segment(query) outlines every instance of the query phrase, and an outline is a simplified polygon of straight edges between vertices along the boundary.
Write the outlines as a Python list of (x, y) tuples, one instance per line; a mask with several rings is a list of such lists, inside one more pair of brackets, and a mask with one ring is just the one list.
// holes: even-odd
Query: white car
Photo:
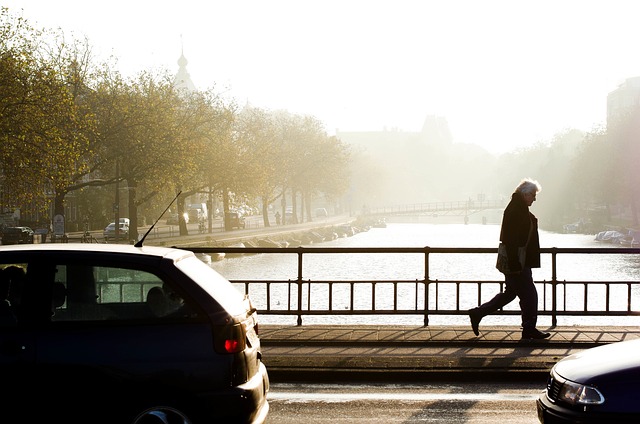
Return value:
[[(115, 228), (115, 223), (111, 222), (108, 226), (104, 228), (103, 233), (104, 239), (108, 241), (110, 239), (116, 239)], [(122, 221), (119, 225), (119, 230), (118, 239), (128, 239), (129, 233), (129, 225)]]

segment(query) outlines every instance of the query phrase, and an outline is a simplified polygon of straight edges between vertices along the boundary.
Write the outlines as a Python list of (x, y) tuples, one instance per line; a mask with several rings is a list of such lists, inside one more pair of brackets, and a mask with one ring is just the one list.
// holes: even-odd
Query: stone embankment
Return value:
[(250, 228), (241, 230), (215, 232), (211, 234), (200, 234), (185, 236), (180, 236), (149, 238), (144, 244), (186, 247), (186, 248), (197, 247), (297, 247), (303, 245), (311, 245), (333, 240), (342, 237), (350, 237), (374, 227), (385, 227), (384, 220), (372, 220), (364, 218), (355, 218), (344, 215), (329, 218), (314, 222), (267, 227)]
[(381, 225), (378, 221), (372, 222), (362, 219), (357, 219), (354, 221), (335, 225), (323, 226), (311, 229), (295, 230), (290, 233), (279, 234), (272, 236), (258, 237), (254, 240), (250, 240), (240, 243), (246, 247), (298, 247), (304, 245), (316, 244), (344, 237), (350, 237), (364, 231), (368, 231), (374, 225)]

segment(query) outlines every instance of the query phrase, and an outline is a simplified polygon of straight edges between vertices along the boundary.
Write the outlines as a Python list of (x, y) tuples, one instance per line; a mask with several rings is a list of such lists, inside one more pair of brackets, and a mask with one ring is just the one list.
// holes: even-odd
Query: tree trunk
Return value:
[(137, 181), (133, 180), (127, 180), (128, 192), (128, 217), (130, 221), (129, 230), (129, 240), (138, 240), (138, 234), (137, 227), (138, 229), (137, 210), (136, 202), (137, 194)]
[(177, 201), (177, 207), (179, 227), (179, 232), (180, 236), (188, 236), (188, 229), (187, 224), (185, 220), (184, 214), (185, 210), (184, 203), (187, 196), (179, 195)]
[(57, 215), (63, 215), (63, 217), (65, 212), (64, 209), (64, 202), (67, 192), (66, 190), (62, 190), (56, 189), (54, 200), (54, 216)]
[(229, 201), (230, 203), (229, 194), (229, 190), (225, 187), (222, 192), (223, 206), (223, 220), (225, 231), (229, 231), (232, 229), (231, 226), (231, 222), (229, 222), (228, 211), (229, 213)]
[(630, 201), (632, 220), (632, 224), (634, 228), (638, 226), (638, 212), (636, 202), (636, 197), (634, 193), (632, 192)]
[(297, 214), (297, 209), (298, 211), (297, 204), (297, 190), (292, 188), (292, 222), (290, 223), (296, 224), (298, 223)]
[(311, 195), (307, 193), (303, 194), (305, 201), (305, 207), (307, 218), (307, 222), (311, 222), (313, 221), (313, 217), (311, 207), (312, 202)]
[(263, 223), (265, 227), (270, 227), (270, 225), (268, 213), (269, 199), (265, 196), (261, 196), (262, 206)]
[(287, 224), (286, 217), (286, 189), (283, 185), (281, 197), (281, 210), (282, 224)]

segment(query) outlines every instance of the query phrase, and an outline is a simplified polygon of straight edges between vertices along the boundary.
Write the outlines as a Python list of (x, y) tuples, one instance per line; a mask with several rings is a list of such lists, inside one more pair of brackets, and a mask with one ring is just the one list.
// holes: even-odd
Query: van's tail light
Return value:
[(244, 327), (241, 323), (229, 326), (217, 327), (214, 330), (214, 347), (216, 352), (224, 354), (235, 354), (244, 351), (246, 347), (246, 335)]

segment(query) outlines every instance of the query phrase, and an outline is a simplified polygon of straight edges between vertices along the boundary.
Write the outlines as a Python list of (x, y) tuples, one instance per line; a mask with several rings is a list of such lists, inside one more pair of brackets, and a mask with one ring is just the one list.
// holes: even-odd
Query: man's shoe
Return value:
[(522, 339), (534, 339), (538, 340), (545, 339), (549, 337), (550, 337), (550, 333), (544, 332), (542, 332), (536, 329), (531, 329), (533, 330), (524, 330), (522, 333)]
[(479, 336), (479, 324), (482, 318), (482, 316), (477, 309), (478, 308), (473, 308), (468, 311), (471, 323), (471, 326), (475, 336)]

